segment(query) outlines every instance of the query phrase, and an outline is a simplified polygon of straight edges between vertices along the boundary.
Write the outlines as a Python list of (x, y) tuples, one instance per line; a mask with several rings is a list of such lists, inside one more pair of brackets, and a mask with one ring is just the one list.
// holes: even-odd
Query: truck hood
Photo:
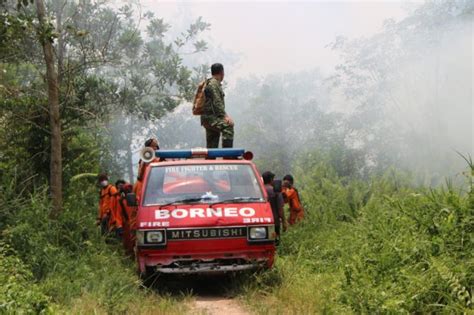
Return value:
[(137, 219), (137, 229), (171, 228), (206, 227), (223, 226), (235, 226), (261, 224), (271, 224), (274, 222), (272, 212), (269, 203), (263, 203), (248, 203), (222, 204), (211, 206), (204, 204), (180, 205), (172, 205), (163, 207), (157, 206), (143, 206), (139, 208)]

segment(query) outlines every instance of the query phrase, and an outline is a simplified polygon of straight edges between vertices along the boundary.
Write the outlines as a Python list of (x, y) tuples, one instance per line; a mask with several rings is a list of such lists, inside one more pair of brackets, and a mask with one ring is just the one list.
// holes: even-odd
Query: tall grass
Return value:
[(0, 218), (2, 218), (0, 256), (0, 280), (2, 284), (0, 291), (0, 313), (37, 313), (114, 314), (178, 314), (184, 311), (185, 307), (180, 298), (159, 295), (142, 285), (135, 273), (134, 261), (125, 256), (119, 245), (106, 245), (94, 224), (96, 212), (96, 193), (91, 189), (80, 190), (68, 196), (63, 215), (56, 221), (52, 221), (48, 218), (49, 206), (46, 189), (40, 189), (27, 196), (12, 190), (18, 188), (16, 182), (2, 186)]
[(246, 300), (259, 314), (362, 313), (473, 313), (474, 263), (474, 202), (472, 187), (472, 169), (465, 173), (468, 186), (456, 188), (448, 182), (445, 186), (435, 189), (413, 187), (408, 176), (390, 170), (383, 176), (367, 180), (339, 176), (329, 163), (320, 161), (298, 168), (297, 177), (307, 212), (305, 221), (284, 234), (275, 269), (269, 273), (255, 276), (255, 280), (247, 283)]

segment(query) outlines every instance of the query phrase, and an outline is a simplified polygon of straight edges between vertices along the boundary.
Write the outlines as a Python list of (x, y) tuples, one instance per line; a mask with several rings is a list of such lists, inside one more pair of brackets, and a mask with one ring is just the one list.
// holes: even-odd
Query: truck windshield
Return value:
[(240, 164), (194, 164), (192, 165), (162, 166), (153, 167), (150, 171), (146, 186), (144, 201), (144, 205), (158, 205), (186, 203), (218, 203), (222, 201), (236, 202), (265, 201), (254, 171), (250, 165)]

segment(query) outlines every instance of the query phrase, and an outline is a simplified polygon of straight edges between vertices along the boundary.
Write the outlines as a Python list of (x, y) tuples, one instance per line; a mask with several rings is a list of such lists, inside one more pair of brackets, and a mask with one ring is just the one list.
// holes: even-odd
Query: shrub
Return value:
[(15, 254), (14, 250), (4, 243), (0, 243), (0, 284), (0, 313), (5, 314), (21, 313), (26, 314), (41, 314), (50, 312), (49, 306), (50, 300), (33, 281), (34, 279), (31, 273), (27, 267)]

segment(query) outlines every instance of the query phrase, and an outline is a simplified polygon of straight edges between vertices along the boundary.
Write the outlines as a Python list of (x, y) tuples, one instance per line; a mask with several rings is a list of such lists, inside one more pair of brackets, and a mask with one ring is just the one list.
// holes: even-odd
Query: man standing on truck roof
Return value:
[(276, 188), (274, 184), (274, 180), (275, 174), (269, 171), (262, 173), (262, 177), (271, 207), (274, 218), (275, 229), (278, 239), (279, 239), (281, 229), (281, 225), (283, 225), (283, 229), (286, 230), (287, 225), (285, 218), (283, 209), (284, 205), (284, 200), (281, 192), (279, 192)]
[(205, 101), (201, 118), (201, 125), (206, 129), (206, 144), (207, 148), (218, 148), (221, 134), (222, 134), (222, 148), (233, 148), (234, 130), (234, 122), (226, 112), (224, 99), (225, 95), (222, 88), (222, 82), (224, 78), (224, 69), (223, 65), (219, 63), (215, 63), (211, 67), (212, 78), (208, 80), (204, 91), (205, 95)]
[(118, 192), (116, 188), (108, 182), (108, 178), (107, 174), (103, 173), (98, 175), (98, 182), (100, 187), (99, 202), (99, 211), (97, 221), (97, 225), (100, 225), (101, 229), (102, 235), (104, 235), (109, 232), (112, 222), (112, 215), (115, 210), (116, 204), (115, 199)]
[(283, 196), (286, 204), (288, 203), (290, 212), (289, 223), (290, 225), (294, 225), (296, 223), (301, 221), (304, 217), (304, 211), (298, 191), (294, 186), (294, 179), (292, 175), (285, 175), (283, 179)]

